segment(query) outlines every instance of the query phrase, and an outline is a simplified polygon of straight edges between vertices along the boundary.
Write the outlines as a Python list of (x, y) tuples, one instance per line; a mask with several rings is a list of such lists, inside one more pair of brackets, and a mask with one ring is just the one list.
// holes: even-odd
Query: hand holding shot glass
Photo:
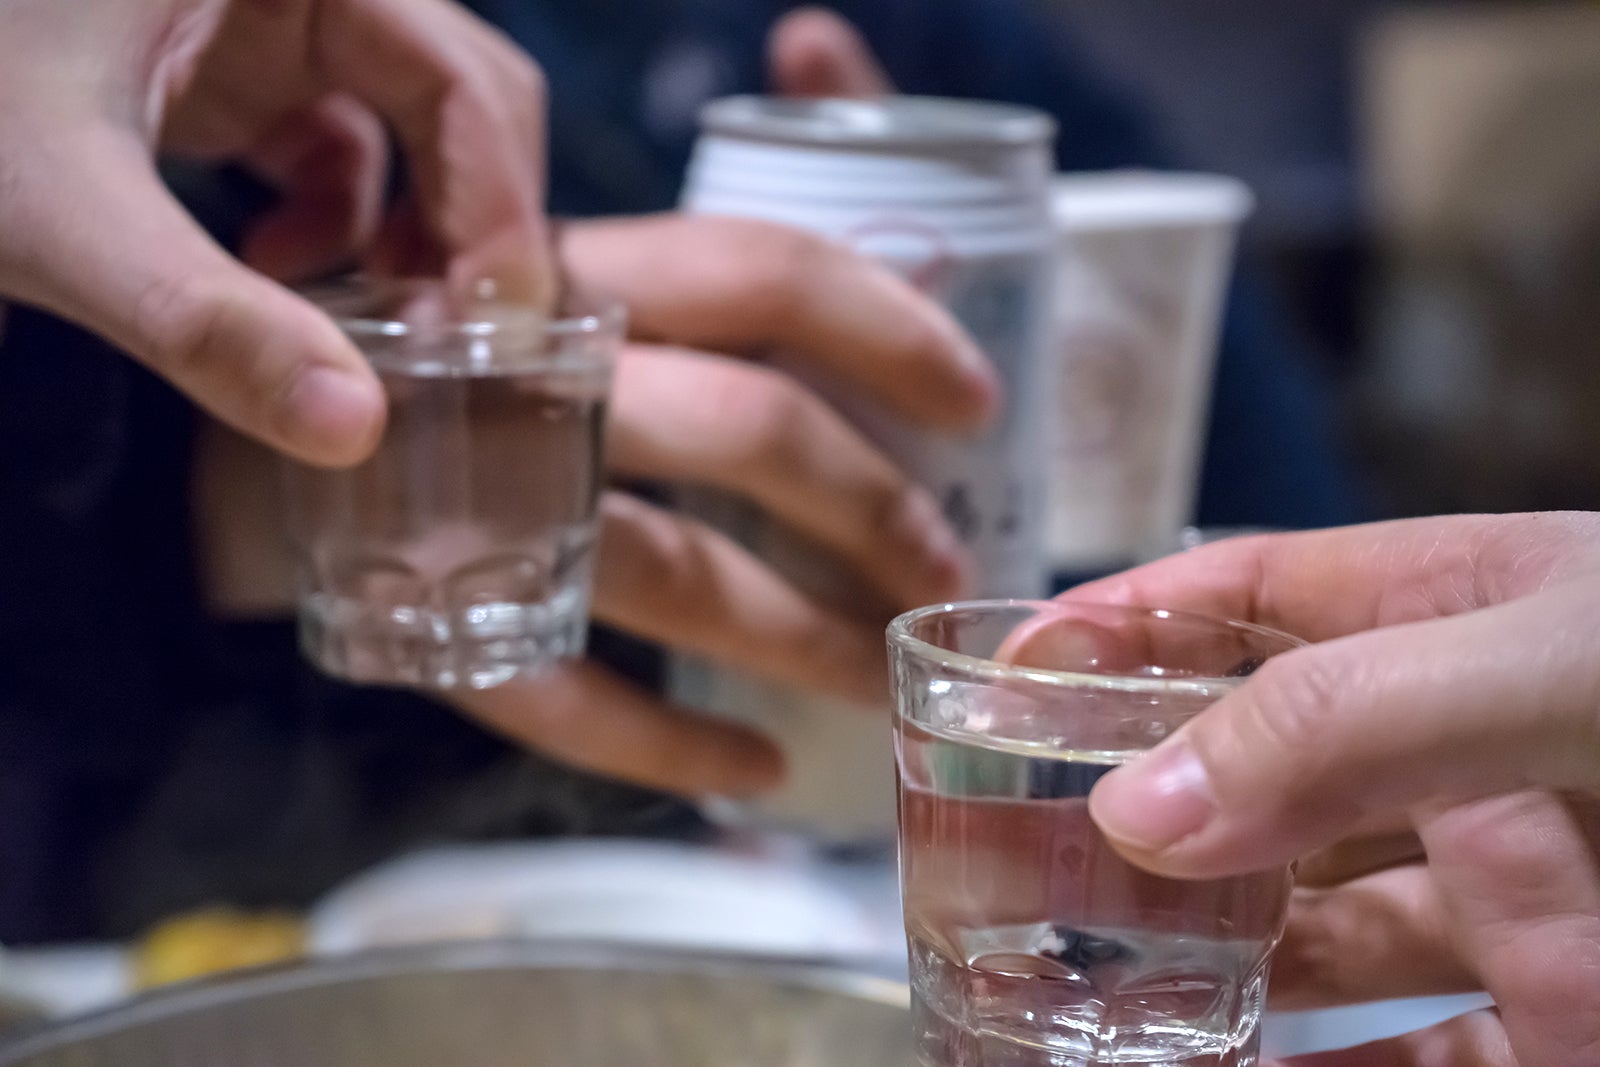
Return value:
[(1173, 881), (1147, 873), (1121, 859), (1090, 820), (1087, 796), (1099, 777), (1157, 744), (1236, 686), (1267, 658), (1299, 646), (1298, 640), (1257, 626), (1174, 612), (1053, 602), (982, 601), (927, 607), (902, 616), (890, 626), (889, 641), (897, 703), (896, 746), (900, 791), (901, 866), (917, 1056), (924, 1067), (1085, 1067), (1110, 1063), (1178, 1067), (1247, 1067), (1255, 1063), (1269, 955), (1282, 932), (1292, 879), (1286, 868), (1212, 881)]
[(350, 470), (326, 470), (289, 462), (286, 497), (296, 564), (300, 642), (309, 658), (330, 673), (352, 681), (443, 688), (485, 688), (583, 654), (587, 625), (606, 401), (625, 319), (616, 305), (553, 321), (534, 308), (483, 301), (463, 307), (439, 281), (353, 282), (312, 295), (374, 366), (388, 399), (388, 425), (375, 455)]

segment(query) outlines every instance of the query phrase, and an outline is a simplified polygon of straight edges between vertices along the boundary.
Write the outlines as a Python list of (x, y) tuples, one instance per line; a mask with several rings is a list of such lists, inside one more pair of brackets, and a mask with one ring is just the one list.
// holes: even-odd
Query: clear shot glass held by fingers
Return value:
[(1299, 646), (1297, 639), (1256, 626), (1175, 612), (1050, 602), (981, 601), (929, 607), (900, 616), (888, 630), (895, 689), (902, 874), (917, 1054), (924, 1067), (1083, 1067), (1120, 1063), (1168, 1067), (1249, 1067), (1255, 1063), (1269, 957), (1280, 936), (1292, 884), (1288, 868), (1210, 881), (1171, 881), (1137, 869), (1114, 852), (1089, 818), (1087, 796), (1099, 777), (1150, 748), (1232, 689), (1267, 658)]
[(531, 307), (455, 298), (442, 281), (350, 281), (310, 294), (370, 361), (387, 394), (388, 422), (375, 455), (353, 469), (329, 470), (288, 463), (285, 500), (297, 571), (299, 634), (305, 654), (328, 673), (354, 681), (439, 688), (488, 687), (582, 654), (587, 628), (606, 404), (625, 319), (620, 306), (600, 304), (554, 319)]

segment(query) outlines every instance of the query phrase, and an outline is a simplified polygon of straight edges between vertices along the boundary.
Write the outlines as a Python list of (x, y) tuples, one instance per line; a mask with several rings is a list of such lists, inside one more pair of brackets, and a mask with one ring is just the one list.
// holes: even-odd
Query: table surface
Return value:
[[(638, 880), (644, 893), (666, 883), (691, 884), (698, 871), (716, 875), (724, 887), (705, 899), (721, 918), (730, 912), (729, 884), (743, 885), (753, 904), (740, 942), (713, 947), (777, 955), (830, 955), (860, 970), (903, 981), (906, 975), (895, 864), (890, 849), (864, 850), (852, 855), (827, 854), (793, 838), (742, 836), (675, 854), (654, 842), (562, 842), (443, 850), (386, 864), (333, 893), (310, 917), (314, 950), (324, 953), (358, 950), (384, 928), (350, 920), (383, 911), (404, 917), (408, 906), (438, 900), (440, 871), (453, 870), (456, 884), (473, 886), (474, 928), (484, 936), (604, 936), (603, 913), (592, 910), (568, 915), (569, 929), (530, 927), (509, 911), (497, 921), (492, 910), (542, 884), (552, 892), (570, 892), (574, 870), (593, 869), (594, 877), (612, 879), (629, 864), (664, 871), (664, 878)], [(92, 944), (13, 949), (0, 953), (0, 998), (31, 1004), (50, 1016), (66, 1016), (106, 1006), (132, 994), (130, 953), (124, 944)], [(1279, 1056), (1353, 1045), (1419, 1028), (1489, 1004), (1487, 996), (1473, 995), (1394, 1001), (1331, 1010), (1268, 1014), (1262, 1039), (1265, 1055)], [(667, 926), (654, 928), (656, 944), (690, 947), (706, 926), (680, 895)], [(800, 911), (812, 924), (773, 922), (773, 906)], [(641, 929), (636, 921), (615, 927), (613, 939), (636, 940)], [(785, 935), (765, 941), (752, 931), (782, 926)], [(812, 929), (836, 921), (850, 933), (844, 943), (834, 931)], [(494, 878), (516, 884), (496, 897)], [(563, 879), (551, 883), (547, 875), (559, 868)]]

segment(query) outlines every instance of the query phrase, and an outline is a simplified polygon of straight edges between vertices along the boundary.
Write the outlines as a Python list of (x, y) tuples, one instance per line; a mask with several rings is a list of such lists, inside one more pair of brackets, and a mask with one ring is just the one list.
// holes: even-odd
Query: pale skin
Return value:
[(1274, 974), (1274, 1001), (1291, 1008), (1486, 988), (1497, 1008), (1377, 1045), (1294, 1060), (1297, 1067), (1574, 1067), (1600, 1062), (1600, 516), (1589, 514), (1442, 518), (1223, 542), (1075, 590), (1069, 598), (1181, 608), (1256, 621), (1317, 643), (1270, 661), (1233, 695), (1215, 705), (1148, 756), (1108, 776), (1090, 797), (1092, 815), (1126, 857), (1154, 871), (1176, 877), (1213, 877), (1302, 860), (1300, 884)]
[[(464, 290), (489, 280), (503, 298), (548, 304), (558, 280), (627, 302), (633, 334), (617, 379), (607, 459), (616, 475), (714, 486), (745, 495), (825, 546), (862, 575), (860, 616), (814, 602), (720, 533), (617, 492), (605, 497), (595, 608), (599, 620), (781, 680), (819, 682), (855, 698), (883, 693), (880, 622), (895, 610), (960, 592), (966, 560), (930, 497), (809, 390), (748, 358), (780, 345), (921, 424), (962, 433), (982, 426), (1001, 401), (992, 369), (951, 318), (884, 269), (813, 237), (757, 223), (668, 217), (567, 224), (556, 241), (543, 214), (544, 85), (536, 65), (496, 32), (444, 0), (0, 0), (0, 299), (38, 304), (99, 332), (191, 396), (218, 420), (203, 431), (194, 474), (194, 519), (202, 582), (214, 609), (229, 616), (282, 611), (289, 603), (272, 450), (331, 467), (357, 462), (373, 448), (384, 422), (381, 391), (360, 357), (326, 318), (285, 285), (351, 262), (384, 272), (444, 274)], [(750, 794), (778, 782), (782, 759), (760, 735), (670, 705), (587, 663), (537, 681), (446, 698), (507, 736), (578, 766), (690, 796)], [(248, 232), (239, 261), (214, 245), (160, 184), (152, 162), (157, 152), (242, 163), (281, 189), (283, 203)], [(865, 91), (883, 84), (858, 37), (838, 19), (802, 11), (773, 36), (776, 87), (794, 92)], [(405, 153), (415, 193), (385, 211), (386, 125)]]

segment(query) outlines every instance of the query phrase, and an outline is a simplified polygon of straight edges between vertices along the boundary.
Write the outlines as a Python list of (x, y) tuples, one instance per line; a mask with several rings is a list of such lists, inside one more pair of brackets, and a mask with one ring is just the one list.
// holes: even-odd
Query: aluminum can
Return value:
[[(1003, 104), (901, 96), (870, 101), (804, 100), (741, 96), (707, 104), (681, 202), (688, 213), (760, 219), (808, 230), (881, 261), (951, 311), (993, 363), (1004, 385), (1005, 410), (981, 436), (938, 433), (900, 419), (777, 352), (771, 358), (837, 407), (909, 474), (933, 492), (973, 561), (972, 595), (1027, 598), (1042, 595), (1049, 581), (1044, 545), (1049, 439), (1045, 423), (1052, 325), (1050, 191), (1054, 121), (1041, 111)], [(772, 820), (840, 839), (892, 835), (894, 822), (892, 764), (886, 718), (693, 663), (680, 663), (673, 672), (675, 697), (749, 721), (776, 735), (789, 757), (790, 784), (758, 810)], [(686, 498), (685, 507), (728, 532), (811, 594), (837, 601), (862, 585), (767, 518), (720, 497)]]

